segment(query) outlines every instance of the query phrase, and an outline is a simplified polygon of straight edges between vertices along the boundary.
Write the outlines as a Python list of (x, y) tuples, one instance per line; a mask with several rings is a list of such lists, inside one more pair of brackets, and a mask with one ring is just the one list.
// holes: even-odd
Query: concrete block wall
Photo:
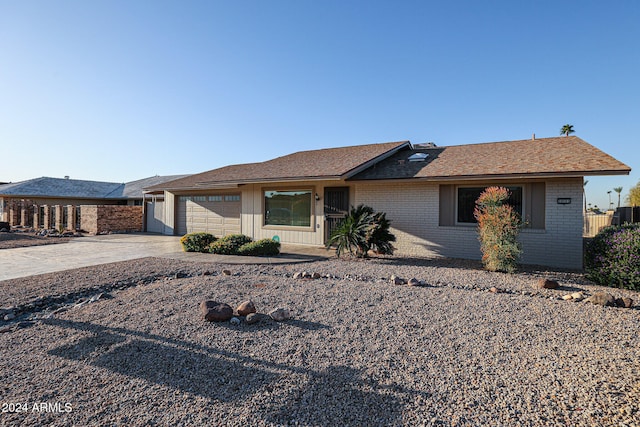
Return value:
[[(439, 226), (439, 187), (437, 183), (357, 183), (355, 191), (355, 204), (366, 204), (378, 211), (386, 212), (397, 240), (394, 244), (397, 255), (412, 256), (434, 256), (473, 259), (481, 259), (481, 254), (476, 227), (472, 225)], [(544, 230), (523, 229), (519, 237), (523, 247), (522, 262), (526, 264), (538, 264), (561, 268), (582, 269), (583, 244), (582, 235), (583, 219), (582, 210), (582, 178), (569, 178), (546, 181), (545, 209), (546, 221)], [(571, 204), (557, 204), (557, 198), (571, 198)]]
[(143, 206), (107, 205), (83, 205), (80, 207), (81, 229), (92, 234), (97, 234), (109, 232), (138, 232), (143, 231)]

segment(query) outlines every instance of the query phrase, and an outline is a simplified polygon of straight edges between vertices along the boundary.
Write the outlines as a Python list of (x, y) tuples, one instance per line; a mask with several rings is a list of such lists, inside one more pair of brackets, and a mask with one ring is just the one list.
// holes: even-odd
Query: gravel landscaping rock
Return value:
[[(194, 425), (311, 426), (473, 426), (488, 425), (557, 426), (640, 426), (640, 380), (638, 376), (640, 311), (561, 300), (564, 294), (581, 292), (587, 298), (601, 291), (638, 301), (638, 292), (592, 286), (580, 273), (531, 268), (513, 275), (483, 271), (478, 262), (455, 260), (430, 260), (389, 257), (367, 260), (333, 259), (306, 264), (305, 269), (322, 275), (315, 280), (294, 280), (299, 265), (234, 265), (232, 276), (221, 273), (227, 266), (150, 258), (0, 282), (1, 306), (15, 313), (12, 321), (0, 321), (0, 403), (13, 403), (12, 410), (0, 413), (0, 426)], [(251, 299), (257, 307), (288, 307), (291, 318), (284, 322), (267, 321), (265, 314), (251, 313), (239, 324), (205, 322), (193, 312), (201, 301), (218, 301), (233, 304)], [(390, 275), (417, 279), (428, 286), (391, 286)], [(535, 282), (550, 276), (562, 283), (560, 289), (536, 289)], [(17, 403), (26, 404), (24, 413), (15, 411)], [(43, 402), (50, 411), (32, 410)], [(250, 319), (266, 320), (250, 324)]]

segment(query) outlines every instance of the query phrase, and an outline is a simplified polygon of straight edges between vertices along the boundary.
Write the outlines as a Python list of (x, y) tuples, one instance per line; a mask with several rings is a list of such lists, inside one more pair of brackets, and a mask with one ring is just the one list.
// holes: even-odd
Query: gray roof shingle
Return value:
[(157, 176), (127, 183), (117, 183), (45, 177), (18, 182), (0, 185), (0, 195), (15, 197), (42, 197), (84, 199), (121, 199), (142, 198), (143, 190), (145, 186), (158, 184), (162, 182), (184, 177), (186, 175), (175, 175), (171, 176)]

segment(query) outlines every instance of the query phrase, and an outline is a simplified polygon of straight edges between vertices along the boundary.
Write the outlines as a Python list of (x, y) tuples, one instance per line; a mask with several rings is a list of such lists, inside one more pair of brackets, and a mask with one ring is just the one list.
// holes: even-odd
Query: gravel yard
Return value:
[[(473, 261), (389, 258), (363, 261), (330, 260), (290, 265), (225, 265), (149, 258), (0, 282), (1, 306), (12, 306), (18, 318), (0, 324), (0, 426), (68, 425), (85, 426), (127, 425), (336, 426), (372, 425), (514, 426), (640, 426), (640, 316), (638, 292), (608, 289), (613, 295), (634, 298), (636, 307), (628, 310), (560, 300), (561, 296), (581, 289), (587, 295), (599, 290), (576, 273), (530, 270), (514, 275), (485, 272)], [(287, 307), (294, 316), (290, 321), (253, 324), (206, 323), (197, 309), (202, 300), (211, 299), (235, 306), (250, 297), (263, 314), (276, 307)], [(531, 287), (541, 277), (555, 278), (563, 286), (557, 290), (536, 290)], [(422, 280), (424, 287), (390, 285), (390, 274)], [(294, 273), (304, 270), (322, 274), (320, 279), (293, 279)], [(93, 303), (90, 296), (103, 295)]]
[(62, 243), (67, 243), (72, 237), (52, 237), (38, 236), (33, 233), (11, 232), (0, 232), (0, 250), (13, 248)]

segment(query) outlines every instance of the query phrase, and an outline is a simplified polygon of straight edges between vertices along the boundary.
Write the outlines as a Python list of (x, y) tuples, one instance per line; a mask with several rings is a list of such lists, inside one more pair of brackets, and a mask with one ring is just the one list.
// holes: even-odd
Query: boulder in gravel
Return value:
[(556, 289), (559, 287), (559, 283), (557, 281), (545, 278), (541, 278), (535, 283), (534, 287), (538, 289)]
[(597, 305), (606, 306), (615, 306), (615, 298), (609, 293), (602, 291), (595, 293), (584, 301), (586, 302), (590, 302)]
[(239, 316), (246, 316), (252, 313), (256, 313), (257, 311), (255, 305), (252, 300), (247, 300), (242, 302), (238, 305), (238, 306), (236, 310)]
[(575, 292), (571, 294), (572, 299), (575, 301), (581, 301), (585, 298), (583, 293), (581, 292)]
[(228, 276), (230, 276), (232, 274), (230, 270), (226, 269), (222, 270), (223, 275)]
[(264, 322), (271, 319), (268, 315), (261, 313), (251, 313), (246, 316), (245, 322), (248, 324), (254, 324)]
[(630, 298), (616, 298), (615, 301), (615, 306), (622, 308), (631, 308), (633, 305), (633, 300)]
[(268, 313), (269, 317), (278, 322), (284, 321), (290, 319), (290, 315), (289, 311), (285, 308), (276, 308)]
[(312, 279), (320, 279), (322, 277), (320, 273), (314, 272), (311, 276)]
[(399, 277), (394, 274), (390, 278), (390, 283), (396, 285), (404, 285), (405, 283), (404, 279), (403, 279)]
[(225, 303), (215, 302), (217, 301), (206, 300), (208, 301), (202, 301), (200, 305), (200, 309), (201, 313), (206, 320), (212, 322), (220, 322), (229, 321), (233, 316), (233, 311), (232, 307)]
[(239, 318), (237, 317), (232, 317), (230, 320), (230, 324), (234, 326), (236, 326), (240, 325), (241, 322)]
[(419, 280), (415, 278), (411, 278), (410, 280), (409, 278), (408, 285), (411, 286), (420, 286), (421, 284)]
[(3, 317), (5, 321), (9, 321), (14, 320), (16, 316), (15, 315), (13, 312), (10, 312), (6, 314), (5, 313), (4, 317)]

